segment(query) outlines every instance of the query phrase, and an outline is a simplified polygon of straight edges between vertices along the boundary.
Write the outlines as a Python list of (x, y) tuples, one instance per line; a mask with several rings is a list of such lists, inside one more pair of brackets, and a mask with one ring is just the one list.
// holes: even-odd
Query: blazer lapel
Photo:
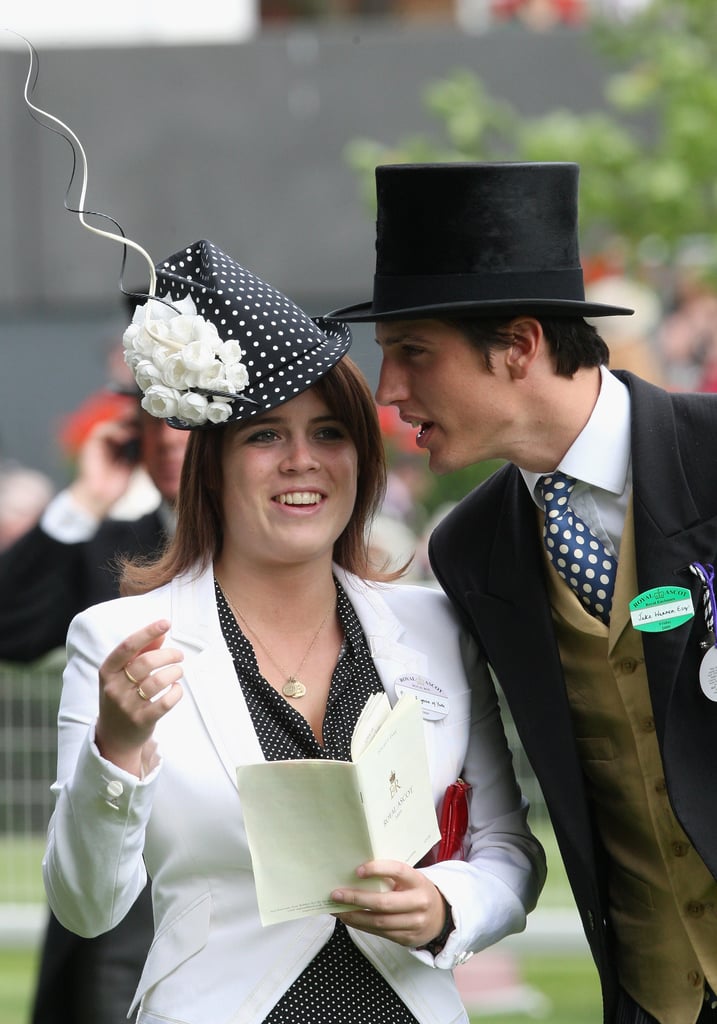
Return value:
[[(490, 627), (494, 628), (506, 648), (503, 653), (523, 666), (531, 665), (534, 672), (536, 664), (559, 664), (557, 648), (553, 640), (552, 622), (545, 580), (536, 509), (518, 472), (514, 470), (507, 485), (495, 532), (492, 537), (485, 588), (467, 595), (477, 606), (476, 619), (480, 632), (488, 639)], [(488, 616), (488, 627), (483, 616)]]
[[(675, 630), (643, 634), (643, 645), (656, 726), (661, 746), (671, 803), (681, 823), (703, 860), (717, 878), (717, 841), (710, 801), (717, 769), (717, 705), (705, 699), (699, 685), (699, 668), (704, 651), (700, 646), (707, 633), (700, 580), (689, 571), (689, 564), (717, 562), (717, 517), (713, 446), (715, 413), (703, 405), (692, 420), (689, 407), (711, 399), (707, 396), (672, 396), (627, 374), (616, 374), (630, 387), (632, 399), (632, 446), (636, 560), (640, 592), (665, 584), (684, 586), (692, 592), (695, 617)], [(706, 435), (697, 435), (697, 422)], [(680, 419), (675, 412), (679, 403)]]
[[(691, 590), (695, 618), (680, 627), (659, 633), (643, 633), (643, 646), (658, 732), (662, 733), (670, 695), (686, 655), (689, 642), (697, 650), (699, 641), (706, 632), (699, 579), (688, 569), (692, 562), (714, 562), (716, 553), (712, 548), (714, 529), (710, 522), (704, 523), (696, 505), (680, 454), (680, 439), (671, 400), (668, 394), (626, 374), (616, 374), (630, 387), (632, 408), (633, 502), (637, 574), (640, 593), (662, 586), (679, 586)], [(693, 685), (698, 685), (696, 664)]]
[(399, 677), (411, 672), (422, 675), (427, 672), (427, 659), (425, 654), (401, 642), (400, 638), (404, 631), (404, 627), (380, 595), (380, 589), (370, 587), (356, 577), (345, 572), (341, 567), (334, 565), (334, 573), (344, 589), (362, 626), (377, 672), (392, 704), (396, 701), (396, 683)]
[(172, 584), (172, 638), (191, 650), (184, 662), (184, 683), (193, 700), (232, 783), (236, 787), (236, 766), (245, 763), (254, 763), (264, 760), (232, 659), (223, 638), (219, 624), (214, 587), (213, 568), (209, 568), (193, 581), (183, 577)]

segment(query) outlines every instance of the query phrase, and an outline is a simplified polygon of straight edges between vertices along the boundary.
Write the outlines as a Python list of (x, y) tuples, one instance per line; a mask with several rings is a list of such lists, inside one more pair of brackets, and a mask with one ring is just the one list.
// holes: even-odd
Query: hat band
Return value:
[(585, 297), (582, 268), (548, 271), (514, 271), (467, 274), (393, 276), (376, 274), (374, 278), (373, 311), (379, 312), (425, 305), (430, 295), (430, 306), (456, 302), (474, 302), (519, 299), (585, 301)]

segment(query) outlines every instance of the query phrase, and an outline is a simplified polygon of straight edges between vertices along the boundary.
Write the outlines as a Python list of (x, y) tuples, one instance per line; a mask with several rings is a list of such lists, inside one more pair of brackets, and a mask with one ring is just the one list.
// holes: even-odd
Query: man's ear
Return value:
[(544, 337), (542, 326), (538, 320), (533, 317), (526, 316), (516, 318), (509, 324), (507, 332), (512, 336), (512, 341), (505, 353), (506, 365), (513, 379), (524, 379), (528, 374), (531, 368), (541, 351), (544, 343)]

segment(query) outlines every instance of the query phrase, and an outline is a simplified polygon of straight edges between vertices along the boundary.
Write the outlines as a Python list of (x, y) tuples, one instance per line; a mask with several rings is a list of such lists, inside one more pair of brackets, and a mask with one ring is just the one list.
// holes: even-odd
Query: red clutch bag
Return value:
[(438, 861), (460, 858), (463, 854), (463, 847), (468, 828), (471, 786), (461, 779), (447, 787), (442, 806), (439, 826), (441, 838), (437, 856)]

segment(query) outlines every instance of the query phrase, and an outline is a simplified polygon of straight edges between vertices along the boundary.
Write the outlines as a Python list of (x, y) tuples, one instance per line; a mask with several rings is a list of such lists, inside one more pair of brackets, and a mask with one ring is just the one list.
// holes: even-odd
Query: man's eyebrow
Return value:
[(387, 337), (385, 337), (381, 340), (375, 338), (376, 344), (388, 347), (394, 345), (398, 344), (411, 336), (410, 332), (403, 331), (395, 335)]

